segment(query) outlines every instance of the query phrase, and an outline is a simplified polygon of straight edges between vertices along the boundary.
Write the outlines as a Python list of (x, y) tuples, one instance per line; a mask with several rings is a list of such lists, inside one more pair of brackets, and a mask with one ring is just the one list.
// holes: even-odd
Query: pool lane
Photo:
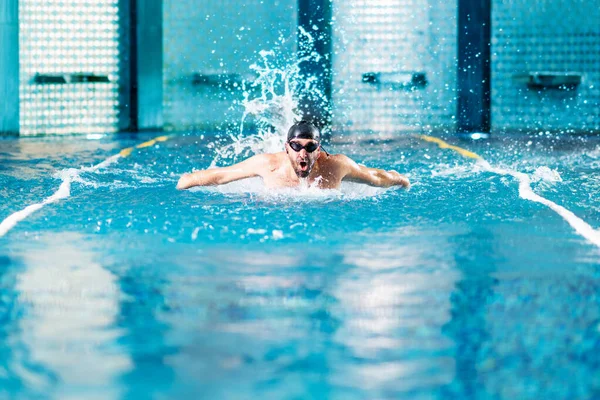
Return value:
[(94, 172), (107, 167), (118, 161), (118, 159), (128, 157), (132, 153), (134, 149), (142, 149), (150, 147), (158, 143), (168, 140), (171, 136), (169, 135), (161, 135), (137, 145), (123, 149), (118, 153), (91, 167), (82, 167), (78, 169), (70, 169), (61, 175), (62, 182), (56, 192), (41, 202), (32, 204), (19, 211), (15, 212), (0, 222), (0, 237), (5, 235), (21, 221), (25, 219), (35, 212), (48, 205), (69, 197), (71, 185), (72, 181), (78, 177), (81, 172)]
[[(74, 182), (70, 199), (46, 208), (0, 240), (0, 250), (21, 263), (4, 269), (10, 279), (2, 298), (25, 309), (6, 322), (7, 376), (41, 392), (37, 397), (76, 398), (100, 395), (104, 398), (188, 397), (235, 398), (484, 398), (591, 398), (597, 389), (598, 308), (599, 290), (597, 251), (546, 208), (531, 202), (514, 201), (519, 191), (510, 176), (487, 173), (453, 151), (441, 151), (427, 143), (402, 142), (343, 150), (359, 162), (409, 173), (416, 183), (410, 191), (392, 190), (358, 199), (274, 197), (208, 188), (186, 192), (174, 191), (175, 173), (207, 166), (214, 151), (205, 149), (198, 137), (179, 137), (156, 151), (143, 151), (97, 172), (81, 174), (82, 181)], [(68, 162), (75, 165), (96, 164), (130, 142), (87, 161)], [(533, 175), (528, 168), (511, 160), (507, 167)], [(61, 336), (62, 326), (76, 328)], [(494, 155), (476, 151), (492, 161)], [(47, 196), (37, 193), (28, 200)], [(8, 394), (24, 392), (17, 387)]]
[(528, 174), (507, 169), (492, 167), (487, 161), (477, 154), (466, 149), (457, 146), (451, 145), (441, 139), (425, 135), (415, 135), (422, 140), (435, 143), (442, 149), (450, 149), (460, 154), (465, 157), (475, 159), (483, 168), (486, 171), (500, 175), (508, 175), (517, 179), (519, 183), (519, 197), (528, 200), (539, 203), (546, 206), (563, 218), (577, 233), (596, 246), (600, 248), (600, 231), (596, 230), (590, 225), (571, 211), (561, 206), (546, 198), (535, 193), (531, 187), (531, 180)]

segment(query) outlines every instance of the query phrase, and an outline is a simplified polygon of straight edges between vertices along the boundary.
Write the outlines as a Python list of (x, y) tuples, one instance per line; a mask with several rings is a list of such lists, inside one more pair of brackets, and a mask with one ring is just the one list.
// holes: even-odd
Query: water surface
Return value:
[[(1, 293), (0, 353), (0, 397), (107, 398), (379, 398), (594, 398), (600, 396), (599, 248), (577, 233), (564, 219), (544, 205), (520, 198), (517, 178), (490, 172), (473, 160), (408, 135), (392, 141), (329, 144), (327, 151), (346, 153), (362, 164), (406, 173), (414, 184), (410, 190), (344, 185), (340, 191), (265, 191), (259, 179), (181, 192), (174, 189), (180, 173), (209, 166), (216, 156), (210, 133), (177, 135), (92, 172), (88, 168), (152, 136), (107, 136), (99, 140), (69, 139), (17, 139), (0, 141), (0, 220), (53, 194), (66, 177), (70, 177), (70, 196), (41, 208), (0, 238)], [(528, 174), (533, 192), (562, 206), (596, 229), (600, 224), (599, 191), (600, 142), (594, 138), (529, 136), (478, 142), (447, 140), (481, 154), (491, 166)]]

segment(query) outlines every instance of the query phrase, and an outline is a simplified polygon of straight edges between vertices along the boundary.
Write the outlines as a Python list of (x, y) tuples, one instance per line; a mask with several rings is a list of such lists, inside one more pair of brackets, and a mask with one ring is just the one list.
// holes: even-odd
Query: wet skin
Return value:
[[(284, 152), (257, 155), (249, 158), (237, 164), (227, 167), (204, 170), (182, 175), (177, 185), (177, 189), (185, 189), (196, 186), (204, 186), (224, 184), (241, 179), (260, 176), (268, 188), (295, 187), (306, 184), (324, 189), (335, 189), (340, 187), (342, 180), (357, 182), (379, 187), (401, 186), (410, 187), (409, 179), (395, 171), (387, 171), (363, 166), (358, 164), (343, 154), (330, 155), (322, 151), (320, 147), (312, 152), (308, 152), (305, 147), (295, 152), (290, 144), (286, 143)], [(292, 141), (304, 146), (314, 142), (312, 139), (293, 139)]]

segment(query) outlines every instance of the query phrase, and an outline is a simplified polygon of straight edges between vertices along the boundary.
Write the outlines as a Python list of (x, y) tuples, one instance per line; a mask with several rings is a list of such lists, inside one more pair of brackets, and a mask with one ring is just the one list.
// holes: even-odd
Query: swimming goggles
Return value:
[(296, 152), (300, 152), (304, 148), (308, 153), (312, 153), (320, 147), (320, 144), (314, 141), (310, 142), (305, 145), (303, 145), (297, 142), (293, 141), (289, 141), (288, 143), (292, 149)]

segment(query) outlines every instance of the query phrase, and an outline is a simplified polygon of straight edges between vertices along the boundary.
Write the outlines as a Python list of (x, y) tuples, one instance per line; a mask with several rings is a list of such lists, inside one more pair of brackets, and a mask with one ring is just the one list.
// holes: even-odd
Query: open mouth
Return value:
[(304, 161), (300, 161), (299, 164), (302, 171), (306, 171), (308, 168), (308, 162)]

